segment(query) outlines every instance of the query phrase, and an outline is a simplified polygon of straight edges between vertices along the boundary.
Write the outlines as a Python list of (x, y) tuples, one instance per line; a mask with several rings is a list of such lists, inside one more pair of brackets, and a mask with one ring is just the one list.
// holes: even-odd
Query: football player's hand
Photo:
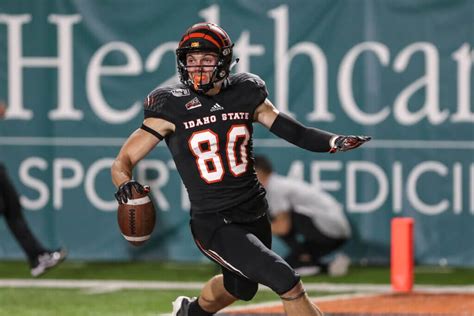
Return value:
[(134, 180), (129, 180), (120, 185), (118, 189), (115, 194), (115, 198), (116, 198), (119, 204), (126, 203), (127, 203), (127, 201), (133, 197), (132, 192), (132, 188), (134, 188), (138, 193), (143, 194), (150, 192), (150, 187), (145, 185), (145, 186), (142, 185), (138, 182)]
[(334, 153), (340, 151), (344, 152), (349, 150), (354, 149), (371, 140), (371, 136), (355, 136), (351, 135), (349, 136), (338, 136), (334, 139), (333, 143), (333, 147), (329, 150), (330, 153)]

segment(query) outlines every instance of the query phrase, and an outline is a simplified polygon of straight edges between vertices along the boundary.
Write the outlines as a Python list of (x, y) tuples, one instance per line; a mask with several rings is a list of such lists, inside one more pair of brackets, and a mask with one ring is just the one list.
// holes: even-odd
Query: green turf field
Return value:
[[(0, 287), (0, 315), (103, 315), (157, 315), (171, 312), (171, 301), (179, 295), (197, 296), (199, 290), (152, 290), (138, 289), (114, 290), (108, 291), (89, 289), (32, 288)], [(139, 263), (87, 263), (66, 261), (61, 266), (45, 275), (39, 280), (118, 280), (202, 282), (208, 279), (218, 272), (216, 266), (212, 264), (185, 264), (145, 262)], [(415, 278), (417, 284), (450, 285), (465, 285), (474, 284), (474, 269), (425, 267), (416, 268)], [(340, 283), (389, 284), (389, 269), (385, 267), (352, 267), (349, 274), (343, 277), (335, 278), (324, 276), (307, 277), (303, 279), (305, 283)], [(31, 280), (27, 265), (23, 262), (0, 262), (0, 280), (14, 279)], [(251, 303), (273, 301), (279, 299), (276, 295), (267, 291), (260, 291)], [(325, 295), (329, 293), (310, 292), (311, 296)]]

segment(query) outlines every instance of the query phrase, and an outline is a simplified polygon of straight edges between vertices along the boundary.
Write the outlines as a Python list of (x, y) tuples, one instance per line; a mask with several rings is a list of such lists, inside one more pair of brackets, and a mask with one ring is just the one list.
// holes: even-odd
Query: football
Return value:
[(117, 215), (118, 223), (122, 234), (126, 240), (135, 246), (143, 245), (150, 237), (155, 225), (155, 209), (152, 200), (146, 193), (142, 194), (139, 193), (132, 188), (132, 199), (127, 200), (127, 203), (119, 204)]

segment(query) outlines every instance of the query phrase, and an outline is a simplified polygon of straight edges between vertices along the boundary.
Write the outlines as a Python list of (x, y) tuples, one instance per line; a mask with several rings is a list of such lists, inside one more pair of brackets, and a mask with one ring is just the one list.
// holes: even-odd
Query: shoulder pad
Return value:
[(167, 99), (171, 96), (171, 89), (167, 87), (162, 87), (164, 88), (158, 88), (154, 89), (151, 93), (149, 93), (147, 97), (144, 101), (144, 109), (148, 111), (159, 112), (160, 112), (166, 103)]
[(250, 73), (236, 73), (238, 74), (231, 75), (230, 78), (231, 84), (237, 84), (247, 83), (254, 84), (258, 87), (263, 87), (265, 86), (265, 82), (257, 75)]

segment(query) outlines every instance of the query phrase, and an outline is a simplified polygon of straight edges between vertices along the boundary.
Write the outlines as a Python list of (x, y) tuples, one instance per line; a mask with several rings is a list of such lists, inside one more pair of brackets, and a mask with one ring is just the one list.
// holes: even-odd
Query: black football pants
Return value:
[(271, 250), (271, 227), (266, 214), (251, 222), (240, 223), (230, 222), (218, 213), (213, 213), (193, 216), (191, 223), (191, 228), (195, 242), (203, 254), (220, 265), (222, 269), (225, 289), (236, 298), (247, 301), (252, 299), (258, 290), (258, 283), (268, 286), (275, 292), (280, 295), (292, 289), (300, 280), (299, 276), (283, 259)]
[(31, 265), (38, 255), (46, 251), (40, 243), (39, 243), (30, 230), (24, 218), (22, 213), (18, 195), (11, 182), (7, 174), (5, 167), (0, 163), (0, 214), (3, 214), (9, 228), (25, 252)]

